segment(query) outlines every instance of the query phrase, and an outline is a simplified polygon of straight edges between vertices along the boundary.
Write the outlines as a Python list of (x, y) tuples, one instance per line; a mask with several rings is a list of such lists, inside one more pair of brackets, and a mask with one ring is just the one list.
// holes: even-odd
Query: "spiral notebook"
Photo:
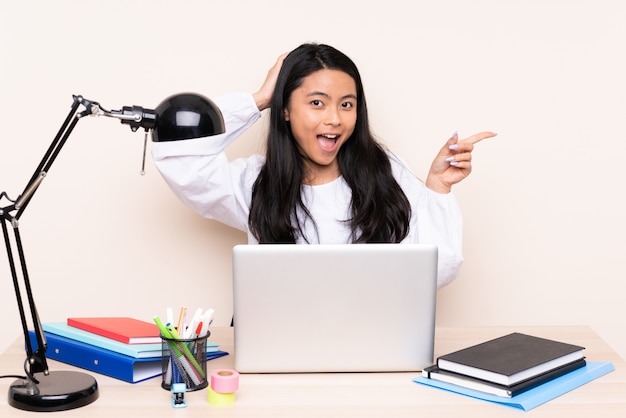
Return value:
[(240, 245), (233, 248), (235, 367), (241, 373), (349, 372), (416, 371), (433, 364), (436, 295), (437, 249), (434, 245), (418, 244), (278, 245)]

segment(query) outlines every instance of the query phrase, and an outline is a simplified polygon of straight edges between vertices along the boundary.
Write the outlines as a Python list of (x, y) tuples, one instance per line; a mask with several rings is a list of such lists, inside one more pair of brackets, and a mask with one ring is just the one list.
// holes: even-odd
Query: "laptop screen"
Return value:
[(436, 296), (437, 247), (424, 244), (378, 244), (312, 245), (275, 244), (269, 245), (240, 245), (233, 248), (235, 367), (239, 372), (247, 373), (414, 371), (432, 365), (433, 357)]

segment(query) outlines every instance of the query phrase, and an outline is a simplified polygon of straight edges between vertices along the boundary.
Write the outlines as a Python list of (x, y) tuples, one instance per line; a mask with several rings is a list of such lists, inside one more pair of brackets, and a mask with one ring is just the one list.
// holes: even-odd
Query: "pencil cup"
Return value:
[(167, 338), (161, 335), (162, 343), (162, 388), (170, 391), (173, 383), (185, 383), (187, 391), (193, 391), (202, 389), (208, 386), (206, 359), (206, 343), (210, 333), (205, 334), (205, 335), (189, 339), (177, 339)]

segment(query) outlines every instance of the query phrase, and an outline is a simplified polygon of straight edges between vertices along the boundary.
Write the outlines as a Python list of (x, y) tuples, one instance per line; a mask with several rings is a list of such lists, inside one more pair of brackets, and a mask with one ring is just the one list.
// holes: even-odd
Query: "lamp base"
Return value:
[(96, 380), (88, 374), (70, 371), (56, 371), (45, 375), (41, 373), (35, 373), (35, 378), (39, 381), (38, 385), (27, 379), (21, 379), (14, 381), (9, 390), (9, 404), (16, 408), (31, 411), (45, 412), (66, 410), (78, 408), (94, 402), (99, 396), (98, 386)]

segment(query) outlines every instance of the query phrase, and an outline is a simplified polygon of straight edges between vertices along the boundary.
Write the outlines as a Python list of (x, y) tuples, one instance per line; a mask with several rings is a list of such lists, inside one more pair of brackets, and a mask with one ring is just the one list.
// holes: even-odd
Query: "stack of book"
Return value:
[[(159, 330), (156, 324), (128, 317), (96, 317), (94, 318), (70, 318), (65, 322), (48, 322), (42, 324), (47, 343), (46, 357), (128, 382), (135, 383), (162, 375), (162, 343)], [(206, 349), (208, 360), (226, 355), (227, 353), (219, 350), (219, 345), (208, 341)], [(31, 342), (36, 349), (37, 342), (33, 331), (31, 331)]]
[(516, 399), (531, 399), (530, 403), (535, 406), (557, 396), (613, 370), (611, 363), (589, 363), (585, 360), (584, 347), (520, 333), (513, 333), (486, 342), (438, 357), (434, 365), (423, 370), (422, 375), (416, 382), (492, 401), (514, 406)]

